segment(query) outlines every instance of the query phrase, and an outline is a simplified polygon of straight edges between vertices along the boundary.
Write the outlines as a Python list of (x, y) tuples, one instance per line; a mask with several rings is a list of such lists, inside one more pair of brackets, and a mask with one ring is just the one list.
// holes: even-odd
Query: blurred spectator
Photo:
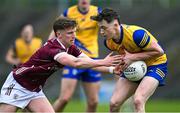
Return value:
[(34, 33), (33, 26), (29, 24), (28, 24), (24, 26), (23, 27), (21, 32), (21, 36), (15, 40), (14, 44), (10, 47), (6, 55), (6, 60), (8, 63), (13, 65), (16, 66), (27, 61), (36, 50), (41, 47), (42, 43), (42, 40), (39, 38), (34, 36)]

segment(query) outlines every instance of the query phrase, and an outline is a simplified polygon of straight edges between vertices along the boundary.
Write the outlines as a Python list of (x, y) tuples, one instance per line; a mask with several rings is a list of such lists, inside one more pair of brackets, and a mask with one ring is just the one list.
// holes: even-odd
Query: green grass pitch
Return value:
[[(149, 112), (180, 112), (180, 100), (150, 100), (146, 105), (146, 111)], [(86, 104), (83, 102), (75, 101), (71, 101), (67, 106), (65, 109), (65, 112), (84, 112), (86, 107)], [(99, 104), (98, 107), (97, 111), (100, 112), (109, 112), (109, 107), (108, 103), (104, 104)], [(125, 105), (127, 106), (123, 106), (125, 107), (123, 108), (125, 112), (129, 112), (132, 110), (128, 108), (128, 105)]]

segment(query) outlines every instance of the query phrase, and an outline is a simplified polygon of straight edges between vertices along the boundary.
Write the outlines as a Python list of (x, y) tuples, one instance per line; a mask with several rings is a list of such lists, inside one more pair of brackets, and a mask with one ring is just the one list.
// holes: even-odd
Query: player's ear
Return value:
[(119, 26), (119, 24), (117, 20), (114, 20), (114, 26), (117, 27)]
[(56, 34), (57, 37), (61, 36), (61, 33), (57, 31)]

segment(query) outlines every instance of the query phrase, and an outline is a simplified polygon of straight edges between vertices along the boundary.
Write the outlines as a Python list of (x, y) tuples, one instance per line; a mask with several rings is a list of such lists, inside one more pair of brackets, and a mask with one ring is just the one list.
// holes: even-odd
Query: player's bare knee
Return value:
[(145, 103), (145, 101), (143, 100), (145, 100), (143, 96), (135, 96), (134, 98), (134, 102), (135, 108), (138, 108), (144, 105)]
[[(115, 106), (121, 106), (122, 105), (124, 101), (119, 100), (115, 98), (111, 98), (110, 103), (110, 105)], [(118, 100), (118, 101), (117, 102), (117, 100)]]
[(88, 104), (88, 106), (95, 107), (98, 105), (98, 100), (92, 100), (94, 101), (89, 101)]
[(122, 103), (118, 101), (114, 101), (112, 99), (110, 102), (110, 107), (113, 108), (120, 108), (122, 104)]
[(68, 103), (70, 101), (71, 97), (67, 96), (63, 96), (65, 97), (59, 97), (58, 100), (59, 102)]
[(110, 102), (110, 112), (118, 112), (121, 107), (121, 105), (119, 103), (115, 102)]

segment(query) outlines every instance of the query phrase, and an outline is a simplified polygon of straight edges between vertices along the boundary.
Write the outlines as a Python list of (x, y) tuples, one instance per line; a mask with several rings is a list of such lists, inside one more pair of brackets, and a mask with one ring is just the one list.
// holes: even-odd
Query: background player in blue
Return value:
[[(87, 112), (95, 112), (98, 104), (98, 94), (100, 86), (101, 75), (100, 73), (90, 69), (78, 69), (66, 66), (63, 71), (63, 76), (61, 84), (60, 96), (59, 97), (55, 102), (53, 106), (56, 112), (57, 111), (63, 111), (63, 110), (71, 98), (78, 82), (78, 80), (81, 80), (82, 82), (86, 97), (87, 97)], [(98, 27), (97, 22), (90, 20), (90, 16), (96, 15), (100, 12), (100, 8), (96, 7), (97, 6), (90, 5), (91, 0), (78, 0), (78, 4), (69, 8), (68, 9), (64, 11), (63, 16), (76, 20), (78, 24), (76, 35), (77, 36), (75, 42), (76, 46), (77, 46), (87, 55), (92, 58), (98, 58)], [(50, 37), (50, 38), (54, 38), (54, 34), (52, 31)]]
[(116, 11), (107, 8), (102, 11), (98, 16), (92, 16), (91, 18), (96, 21), (98, 21), (99, 26), (101, 31), (100, 33), (105, 37), (106, 37), (105, 42), (105, 44), (110, 50), (115, 51), (122, 55), (122, 61), (119, 65), (119, 69), (122, 71), (128, 67), (132, 62), (141, 60), (145, 61), (148, 67), (147, 72), (144, 78), (138, 82), (134, 82), (130, 81), (124, 77), (122, 73), (120, 77), (116, 84), (116, 87), (113, 93), (111, 100), (110, 107), (110, 111), (114, 112), (118, 112), (121, 106), (124, 102), (126, 100), (133, 95), (134, 95), (134, 103), (136, 112), (140, 113), (144, 113), (145, 111), (145, 105), (147, 101), (150, 97), (155, 91), (158, 86), (160, 86), (164, 85), (164, 81), (166, 77), (167, 73), (167, 58), (165, 53), (161, 46), (159, 44), (158, 40), (149, 32), (145, 29), (141, 27), (133, 25), (128, 25), (122, 24), (121, 25), (119, 16)]

